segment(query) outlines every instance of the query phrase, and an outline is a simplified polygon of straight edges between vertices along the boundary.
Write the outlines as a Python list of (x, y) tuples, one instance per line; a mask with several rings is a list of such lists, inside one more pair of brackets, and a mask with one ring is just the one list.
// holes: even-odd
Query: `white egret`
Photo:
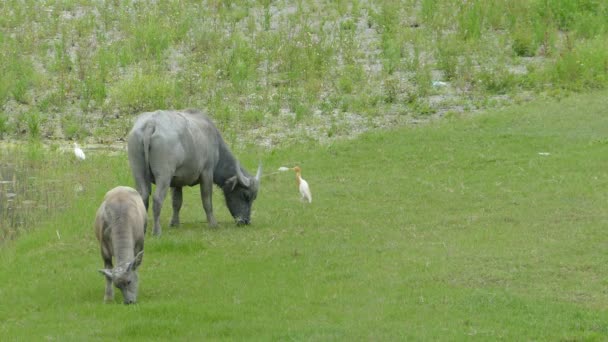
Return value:
[(304, 180), (301, 176), (301, 169), (298, 165), (292, 169), (296, 172), (296, 179), (299, 189), (300, 192), (302, 196), (302, 200), (304, 200), (311, 204), (312, 201), (312, 197), (310, 189), (307, 181)]
[(75, 141), (74, 144), (74, 152), (76, 157), (80, 160), (85, 160), (86, 157), (83, 151), (80, 147)]

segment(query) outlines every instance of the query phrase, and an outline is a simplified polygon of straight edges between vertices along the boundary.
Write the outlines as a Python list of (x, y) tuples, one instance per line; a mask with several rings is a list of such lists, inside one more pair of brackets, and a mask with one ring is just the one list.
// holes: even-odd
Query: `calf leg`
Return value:
[(160, 216), (161, 211), (163, 202), (170, 184), (170, 180), (157, 179), (156, 185), (156, 189), (153, 198), (153, 207), (154, 225), (153, 234), (159, 236), (161, 235)]
[(203, 176), (200, 186), (200, 189), (203, 207), (205, 211), (207, 218), (208, 223), (210, 227), (216, 227), (218, 225), (213, 213), (212, 198), (212, 192), (213, 188), (212, 175), (207, 176)]
[(179, 212), (181, 208), (183, 200), (182, 191), (182, 187), (173, 187), (172, 190), (172, 200), (173, 214), (172, 219), (170, 225), (173, 226), (179, 226), (180, 222), (179, 217)]
[[(104, 275), (106, 282), (104, 297), (104, 302), (109, 303), (107, 302), (112, 302), (114, 299), (114, 291), (113, 287), (112, 278), (105, 276)], [(107, 260), (104, 256), (104, 268), (108, 270), (112, 270), (113, 266), (111, 257)]]

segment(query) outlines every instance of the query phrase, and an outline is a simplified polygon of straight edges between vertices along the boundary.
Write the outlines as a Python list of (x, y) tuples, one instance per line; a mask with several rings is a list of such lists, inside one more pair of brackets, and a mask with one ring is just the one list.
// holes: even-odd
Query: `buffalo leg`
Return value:
[(138, 164), (131, 163), (132, 172), (137, 189), (144, 203), (147, 212), (149, 205), (149, 198), (151, 191), (151, 180), (146, 176), (145, 171), (142, 167)]
[(180, 222), (179, 217), (179, 212), (181, 208), (183, 200), (182, 191), (182, 187), (173, 187), (172, 190), (172, 198), (173, 214), (170, 225), (173, 226), (179, 226)]
[(203, 207), (205, 211), (207, 218), (208, 223), (210, 227), (216, 227), (218, 225), (213, 213), (212, 198), (212, 190), (213, 185), (212, 181), (212, 177), (203, 177), (200, 185), (200, 189)]
[(146, 213), (148, 212), (149, 204), (150, 190), (151, 184), (146, 185), (148, 186), (144, 186), (145, 189), (140, 192), (140, 194), (144, 203), (145, 209), (146, 209)]
[(153, 234), (159, 236), (161, 235), (160, 216), (163, 202), (169, 187), (170, 181), (168, 180), (157, 180), (156, 185), (156, 189), (153, 198), (153, 207), (154, 225)]
[[(151, 183), (141, 183), (141, 185), (140, 186), (138, 182), (138, 192), (139, 192), (144, 204), (146, 210), (146, 214), (147, 216), (149, 206), (149, 202)], [(144, 234), (148, 233), (147, 232), (147, 218), (144, 224)]]

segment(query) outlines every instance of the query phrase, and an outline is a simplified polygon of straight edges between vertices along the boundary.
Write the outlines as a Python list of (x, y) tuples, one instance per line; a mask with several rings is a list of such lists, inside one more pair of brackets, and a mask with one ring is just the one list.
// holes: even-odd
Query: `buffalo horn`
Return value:
[(260, 163), (257, 170), (255, 178), (255, 180), (259, 183), (261, 179), (262, 171), (262, 167), (261, 163)]
[(244, 175), (241, 170), (239, 162), (237, 162), (236, 165), (236, 173), (238, 181), (245, 187), (247, 188), (250, 186), (250, 182), (249, 178)]

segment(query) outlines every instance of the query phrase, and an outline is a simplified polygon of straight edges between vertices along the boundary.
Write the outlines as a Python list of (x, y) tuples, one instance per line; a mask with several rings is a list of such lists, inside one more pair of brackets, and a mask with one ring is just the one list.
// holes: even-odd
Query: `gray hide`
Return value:
[[(104, 298), (106, 302), (114, 300), (113, 284), (122, 291), (124, 304), (135, 303), (137, 298), (138, 284), (137, 268), (141, 265), (143, 255), (145, 226), (147, 221), (147, 214), (142, 200), (138, 192), (134, 188), (119, 186), (107, 192), (102, 203), (97, 212), (95, 223), (95, 232), (101, 247), (101, 253), (105, 268), (99, 271), (106, 277), (106, 285)], [(115, 257), (116, 267), (113, 267), (112, 258)]]
[(250, 176), (246, 170), (240, 167), (239, 163), (233, 155), (216, 127), (208, 117), (198, 111), (160, 111), (144, 113), (138, 117), (128, 137), (128, 158), (135, 182), (147, 210), (151, 191), (151, 183), (157, 184), (153, 197), (154, 235), (161, 235), (159, 219), (162, 205), (168, 189), (172, 188), (173, 215), (171, 221), (172, 226), (179, 226), (179, 213), (182, 203), (182, 188), (199, 184), (202, 202), (208, 223), (212, 227), (218, 226), (212, 209), (212, 192), (213, 184), (218, 185), (223, 191), (227, 206), (237, 224), (250, 224), (251, 205), (257, 196), (261, 172), (261, 165), (255, 177)]

